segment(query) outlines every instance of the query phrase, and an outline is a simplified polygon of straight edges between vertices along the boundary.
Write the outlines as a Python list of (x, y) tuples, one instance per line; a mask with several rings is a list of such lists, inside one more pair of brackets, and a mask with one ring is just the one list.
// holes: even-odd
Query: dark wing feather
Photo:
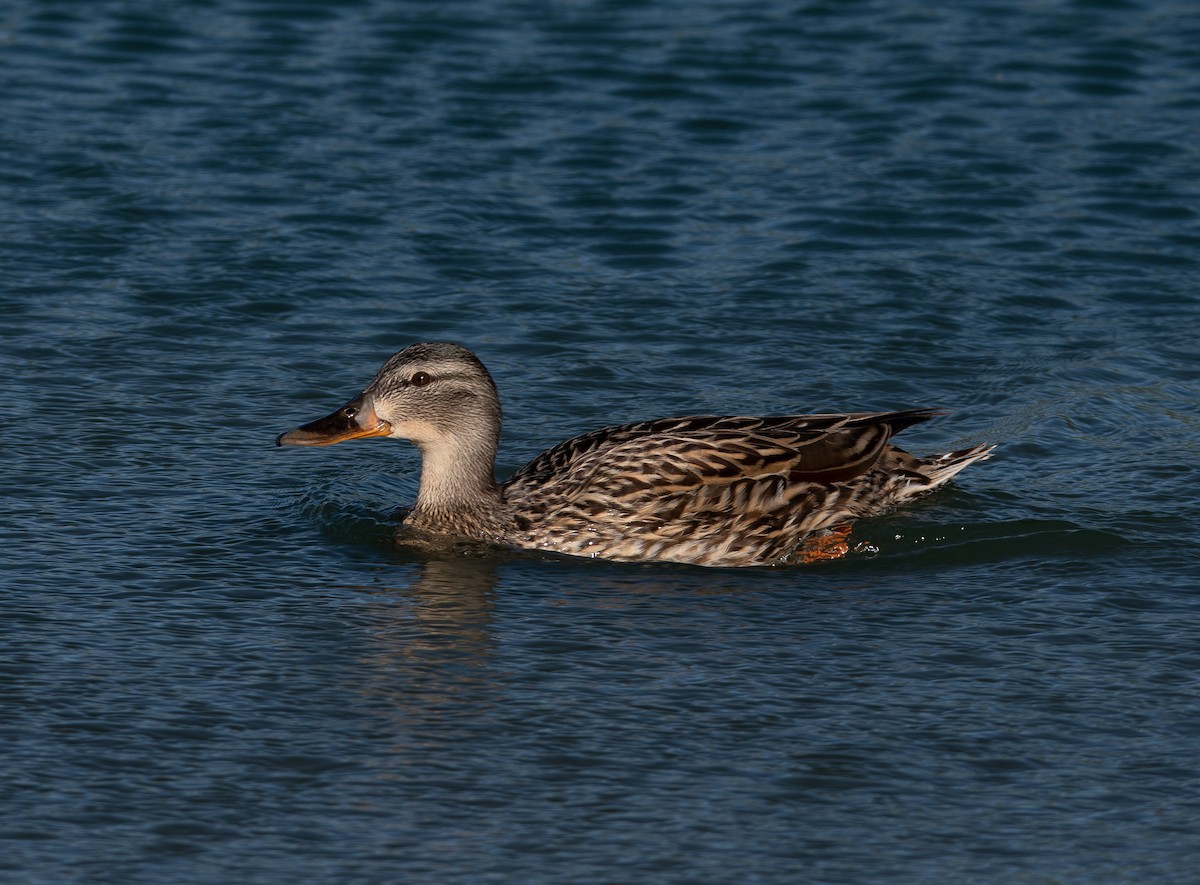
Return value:
[(666, 419), (608, 427), (565, 441), (536, 457), (505, 483), (505, 490), (517, 494), (552, 490), (569, 500), (599, 485), (618, 497), (653, 486), (670, 496), (701, 487), (769, 476), (786, 477), (789, 482), (843, 482), (863, 474), (876, 462), (894, 433), (941, 413), (923, 409), (893, 412), (765, 417), (732, 417), (704, 416)]

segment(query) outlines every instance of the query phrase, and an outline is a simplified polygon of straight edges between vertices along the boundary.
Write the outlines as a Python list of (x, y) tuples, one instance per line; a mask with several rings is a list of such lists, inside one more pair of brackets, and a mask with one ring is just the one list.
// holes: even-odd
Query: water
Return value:
[[(1200, 852), (1200, 574), (1198, 528), (1200, 17), (1184, 2), (924, 3), (292, 3), (12, 3), (0, 12), (0, 363), (5, 515), (0, 520), (0, 873), (7, 882), (1191, 882)], [(427, 559), (391, 546), (389, 513), (414, 495), (417, 463), (410, 447), (373, 440), (309, 452), (274, 449), (275, 434), (341, 404), (400, 346), (431, 338), (466, 343), (493, 369), (507, 409), (502, 474), (562, 438), (603, 424), (676, 414), (945, 406), (955, 413), (905, 435), (919, 453), (992, 440), (1000, 449), (944, 493), (856, 531), (877, 553), (822, 567), (734, 571), (514, 557)]]

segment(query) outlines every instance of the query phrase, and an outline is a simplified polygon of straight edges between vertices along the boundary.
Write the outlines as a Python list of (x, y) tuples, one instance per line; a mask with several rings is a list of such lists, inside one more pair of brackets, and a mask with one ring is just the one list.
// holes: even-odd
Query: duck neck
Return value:
[(476, 436), (443, 438), (433, 442), (417, 442), (422, 458), (422, 469), (418, 496), (408, 522), (429, 530), (471, 535), (492, 535), (495, 531), (490, 530), (502, 508), (502, 497), (494, 476), (496, 441), (489, 433)]

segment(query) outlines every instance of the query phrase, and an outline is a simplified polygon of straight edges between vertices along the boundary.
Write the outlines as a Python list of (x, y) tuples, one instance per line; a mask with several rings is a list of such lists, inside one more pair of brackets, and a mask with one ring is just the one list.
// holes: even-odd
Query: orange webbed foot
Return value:
[(849, 538), (852, 528), (849, 524), (834, 527), (817, 537), (806, 540), (800, 547), (796, 560), (803, 564), (840, 559), (847, 555), (850, 551)]

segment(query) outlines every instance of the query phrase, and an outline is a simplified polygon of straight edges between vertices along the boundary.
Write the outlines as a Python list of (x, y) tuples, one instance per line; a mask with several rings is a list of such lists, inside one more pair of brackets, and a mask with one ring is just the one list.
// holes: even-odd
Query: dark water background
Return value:
[[(0, 879), (14, 883), (1192, 882), (1200, 865), (1200, 419), (1200, 9), (1192, 2), (506, 2), (44, 2), (0, 6), (0, 486)], [(517, 558), (429, 561), (390, 546), (388, 513), (414, 494), (417, 462), (410, 447), (376, 440), (315, 451), (275, 450), (274, 434), (342, 404), (394, 349), (431, 338), (472, 346), (494, 371), (507, 407), (501, 473), (563, 437), (607, 423), (676, 414), (947, 406), (956, 413), (905, 435), (920, 453), (991, 439), (1001, 448), (943, 494), (858, 530), (880, 553), (818, 568), (736, 571)]]

